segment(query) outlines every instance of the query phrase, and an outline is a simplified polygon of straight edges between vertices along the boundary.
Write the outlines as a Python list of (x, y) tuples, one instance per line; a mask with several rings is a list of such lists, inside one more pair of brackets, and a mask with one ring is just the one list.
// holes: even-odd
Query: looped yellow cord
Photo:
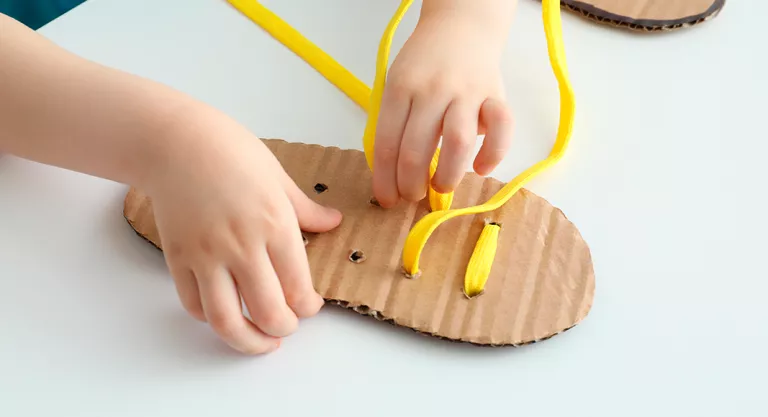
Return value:
[[(363, 143), (366, 159), (370, 169), (373, 170), (373, 156), (375, 135), (382, 96), (386, 80), (388, 60), (392, 39), (398, 25), (412, 3), (412, 0), (403, 0), (389, 23), (379, 45), (373, 91), (334, 59), (275, 14), (255, 0), (227, 0), (236, 8), (314, 68), (367, 112), (368, 117), (363, 138)], [(437, 199), (438, 206), (432, 206), (432, 210), (443, 210), (449, 208), (452, 194), (444, 195)], [(437, 155), (432, 162), (437, 164)], [(431, 193), (436, 194), (430, 187)]]
[(507, 184), (484, 204), (476, 206), (452, 210), (433, 212), (426, 215), (414, 225), (406, 239), (403, 252), (403, 265), (406, 273), (416, 276), (419, 272), (419, 258), (430, 236), (439, 225), (453, 218), (464, 215), (476, 214), (496, 210), (504, 204), (526, 183), (534, 177), (561, 159), (568, 145), (572, 131), (575, 112), (574, 94), (567, 74), (559, 9), (560, 5), (559, 0), (542, 0), (543, 18), (550, 63), (558, 83), (560, 94), (560, 117), (557, 135), (554, 146), (548, 157), (527, 169)]
[[(368, 117), (363, 137), (363, 144), (367, 162), (371, 170), (373, 170), (373, 161), (375, 137), (383, 94), (386, 83), (389, 57), (392, 40), (398, 26), (411, 4), (413, 0), (402, 0), (394, 15), (390, 20), (380, 41), (377, 55), (376, 70), (368, 113)], [(433, 211), (446, 210), (450, 207), (450, 202), (452, 201), (453, 193), (443, 195), (436, 192), (430, 186), (430, 204)], [(436, 170), (439, 154), (439, 148), (432, 159), (431, 168)], [(434, 175), (433, 171), (430, 176)]]
[(373, 170), (373, 155), (375, 136), (383, 93), (386, 82), (389, 55), (393, 37), (397, 27), (412, 3), (412, 0), (402, 0), (398, 8), (393, 16), (390, 20), (380, 41), (377, 55), (375, 76), (371, 96), (367, 122), (364, 133), (363, 140), (363, 144), (367, 161), (370, 169)]
[[(558, 130), (554, 146), (548, 157), (521, 173), (484, 204), (461, 209), (449, 210), (452, 195), (438, 196), (431, 189), (430, 202), (433, 211), (417, 222), (407, 237), (403, 252), (403, 263), (406, 273), (415, 277), (419, 271), (419, 258), (430, 236), (440, 224), (457, 216), (481, 213), (496, 210), (509, 200), (525, 183), (558, 161), (565, 152), (571, 135), (575, 109), (574, 97), (568, 77), (562, 41), (562, 33), (559, 9), (559, 0), (542, 0), (544, 25), (550, 62), (559, 85), (561, 106)], [(372, 91), (323, 51), (255, 0), (229, 0), (230, 3), (308, 63), (362, 107), (368, 111), (368, 119), (363, 139), (366, 158), (369, 166), (373, 170), (373, 149), (382, 93), (385, 85), (389, 52), (393, 34), (413, 0), (403, 0), (388, 25), (379, 45), (375, 81)], [(487, 279), (495, 253), (495, 246), (488, 243), (488, 233), (498, 233), (496, 229), (486, 226), (473, 254), (474, 262), (470, 262), (465, 279), (465, 290), (467, 294), (481, 292)], [(434, 175), (440, 149), (434, 155), (429, 176)]]

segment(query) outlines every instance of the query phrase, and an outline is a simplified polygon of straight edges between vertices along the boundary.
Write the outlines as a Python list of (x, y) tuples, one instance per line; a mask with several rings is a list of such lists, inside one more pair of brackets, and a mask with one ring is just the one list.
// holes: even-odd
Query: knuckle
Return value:
[(307, 293), (298, 294), (294, 293), (286, 293), (286, 300), (291, 308), (296, 314), (298, 316), (304, 318), (314, 316), (319, 311), (322, 306), (322, 302), (318, 301), (317, 297)]
[(390, 83), (389, 92), (390, 96), (398, 101), (407, 99), (413, 94), (414, 90), (414, 83), (402, 77), (398, 77)]
[(234, 254), (228, 261), (231, 272), (237, 277), (245, 281), (253, 279), (257, 274), (257, 269), (256, 269), (261, 261), (257, 251), (249, 251), (251, 252)]
[(176, 241), (172, 241), (168, 243), (166, 250), (167, 257), (172, 260), (178, 258), (182, 258), (186, 253), (184, 245)]
[(389, 72), (387, 83), (386, 93), (392, 98), (399, 99), (408, 99), (418, 90), (419, 86), (423, 84), (420, 80), (421, 78), (416, 72), (403, 70), (399, 62), (395, 62)]
[(405, 149), (401, 151), (399, 162), (402, 169), (409, 171), (414, 170), (421, 167), (422, 163), (423, 157), (418, 151)]
[(203, 322), (207, 321), (204, 310), (203, 311), (202, 305), (198, 302), (185, 302), (184, 305), (185, 309), (188, 313), (191, 316), (197, 320)]
[(403, 199), (410, 202), (416, 202), (421, 200), (426, 196), (427, 182), (425, 181), (409, 181), (404, 184), (402, 182), (399, 186), (399, 192)]
[(494, 105), (489, 106), (488, 113), (489, 111), (489, 117), (493, 123), (508, 125), (513, 124), (513, 116), (510, 108), (506, 105), (500, 102), (495, 102)]
[(224, 340), (231, 341), (238, 339), (243, 328), (242, 319), (222, 314), (214, 314), (207, 320), (216, 333), (220, 335)]
[(291, 320), (287, 315), (283, 313), (278, 309), (273, 308), (271, 309), (267, 309), (259, 314), (255, 319), (258, 326), (260, 328), (266, 333), (277, 337), (286, 336), (292, 333), (296, 330), (297, 324), (295, 320)]
[(213, 252), (213, 248), (215, 247), (212, 237), (208, 235), (202, 235), (198, 240), (198, 246), (201, 251), (206, 255), (211, 256)]
[(453, 96), (457, 88), (457, 83), (452, 78), (445, 76), (436, 76), (429, 79), (423, 86), (421, 90), (422, 96), (433, 97), (448, 97)]
[(444, 133), (443, 141), (445, 147), (453, 152), (461, 154), (468, 153), (473, 144), (470, 135), (460, 131), (455, 128), (449, 128), (449, 130)]
[(468, 95), (473, 93), (480, 94), (479, 92), (488, 90), (488, 84), (487, 80), (472, 77), (469, 79), (465, 79), (460, 88), (464, 93)]
[(262, 227), (265, 230), (269, 230), (271, 231), (285, 228), (290, 222), (291, 210), (282, 207), (273, 200), (273, 201), (265, 205), (262, 210), (262, 218), (263, 222)]
[(442, 76), (438, 76), (430, 79), (428, 83), (426, 84), (426, 88), (429, 93), (437, 93), (444, 92), (450, 89), (451, 83), (446, 77)]
[(394, 147), (387, 145), (383, 145), (378, 147), (376, 154), (377, 154), (379, 162), (383, 164), (388, 165), (394, 164), (397, 160), (398, 154), (398, 150)]

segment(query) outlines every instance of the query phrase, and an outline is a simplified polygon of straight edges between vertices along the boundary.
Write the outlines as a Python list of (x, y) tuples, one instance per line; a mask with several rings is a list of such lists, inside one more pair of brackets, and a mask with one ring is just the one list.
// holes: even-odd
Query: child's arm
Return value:
[(174, 124), (182, 124), (185, 116), (201, 106), (187, 97), (162, 85), (89, 62), (67, 52), (10, 18), (0, 14), (0, 119), (0, 150), (29, 159), (127, 183), (145, 186), (151, 169), (159, 165), (160, 160), (184, 149), (183, 137), (168, 134)]
[(517, 0), (424, 0), (421, 8), (420, 21), (439, 19), (457, 19), (471, 25), (476, 26), (472, 30), (482, 29), (491, 32), (492, 38), (487, 39), (496, 43), (495, 47), (502, 47), (506, 41), (513, 18)]
[[(320, 233), (336, 227), (341, 219), (337, 211), (318, 206), (296, 187), (263, 143), (229, 118), (192, 98), (159, 84), (81, 59), (67, 52), (13, 20), (0, 14), (0, 150), (28, 159), (139, 186), (153, 199), (154, 212), (164, 249), (182, 303), (192, 316), (207, 321), (229, 345), (244, 352), (259, 353), (276, 349), (280, 338), (294, 332), (299, 318), (314, 315), (324, 302), (314, 290), (299, 228)], [(243, 316), (240, 294), (247, 305), (252, 321)]]
[(512, 117), (506, 103), (500, 67), (501, 56), (513, 18), (516, 0), (424, 0), (418, 25), (396, 58), (390, 70), (383, 98), (375, 145), (373, 192), (383, 207), (390, 207), (400, 200), (417, 201), (425, 197), (429, 183), (429, 165), (441, 135), (443, 142), (437, 171), (431, 183), (439, 193), (453, 191), (460, 181), (472, 157), (477, 134), (487, 134), (474, 163), (475, 172), (485, 176), (497, 166), (509, 148), (512, 134)]

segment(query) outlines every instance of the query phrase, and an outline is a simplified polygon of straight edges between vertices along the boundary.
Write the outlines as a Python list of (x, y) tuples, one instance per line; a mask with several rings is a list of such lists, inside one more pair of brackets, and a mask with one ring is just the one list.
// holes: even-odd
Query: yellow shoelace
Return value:
[[(575, 111), (574, 94), (568, 77), (562, 35), (559, 0), (542, 0), (542, 14), (550, 63), (558, 83), (560, 94), (560, 117), (556, 140), (550, 154), (543, 160), (528, 168), (507, 184), (484, 204), (460, 209), (450, 209), (453, 194), (439, 194), (430, 188), (429, 200), (432, 211), (414, 225), (406, 239), (403, 251), (403, 270), (410, 276), (418, 276), (420, 256), (430, 236), (442, 223), (459, 216), (477, 214), (496, 210), (508, 201), (523, 185), (561, 159), (568, 145), (572, 130)], [(364, 149), (369, 168), (373, 170), (373, 154), (376, 128), (382, 96), (386, 81), (388, 61), (392, 39), (397, 27), (413, 1), (402, 0), (381, 38), (377, 55), (376, 72), (372, 90), (331, 57), (272, 12), (255, 0), (227, 0), (236, 8), (304, 60), (358, 104), (367, 112), (368, 118), (363, 138)], [(464, 290), (467, 296), (472, 297), (482, 293), (495, 256), (497, 239), (501, 226), (494, 223), (488, 223), (482, 232), (466, 270)], [(433, 157), (429, 175), (434, 175), (439, 154), (439, 148)]]

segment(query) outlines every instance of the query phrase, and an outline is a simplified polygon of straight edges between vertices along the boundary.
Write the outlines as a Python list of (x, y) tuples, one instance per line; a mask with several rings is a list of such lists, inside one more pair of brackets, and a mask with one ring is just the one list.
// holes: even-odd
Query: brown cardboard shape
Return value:
[(602, 23), (642, 31), (667, 31), (692, 26), (714, 18), (724, 6), (726, 0), (561, 0), (562, 7), (580, 14), (592, 20)]
[[(345, 217), (338, 229), (322, 234), (304, 234), (314, 287), (324, 299), (367, 315), (437, 337), (483, 345), (521, 345), (546, 339), (571, 328), (583, 320), (591, 308), (595, 285), (594, 272), (589, 248), (574, 225), (558, 210), (542, 198), (525, 189), (519, 191), (499, 210), (475, 216), (463, 216), (445, 223), (430, 238), (421, 258), (421, 275), (417, 280), (405, 277), (401, 267), (401, 253), (405, 238), (414, 223), (429, 211), (427, 202), (400, 205), (391, 209), (382, 209), (372, 199), (371, 174), (362, 151), (287, 142), (280, 140), (264, 140), (290, 176), (305, 193), (318, 203), (339, 209)], [(475, 244), (487, 220), (502, 224), (497, 253), (484, 293), (469, 300), (463, 293), (464, 273)], [(158, 247), (163, 248), (153, 218), (151, 200), (139, 190), (132, 188), (125, 199), (124, 215), (136, 232)], [(455, 193), (454, 208), (483, 203), (504, 185), (498, 181), (468, 172)]]

